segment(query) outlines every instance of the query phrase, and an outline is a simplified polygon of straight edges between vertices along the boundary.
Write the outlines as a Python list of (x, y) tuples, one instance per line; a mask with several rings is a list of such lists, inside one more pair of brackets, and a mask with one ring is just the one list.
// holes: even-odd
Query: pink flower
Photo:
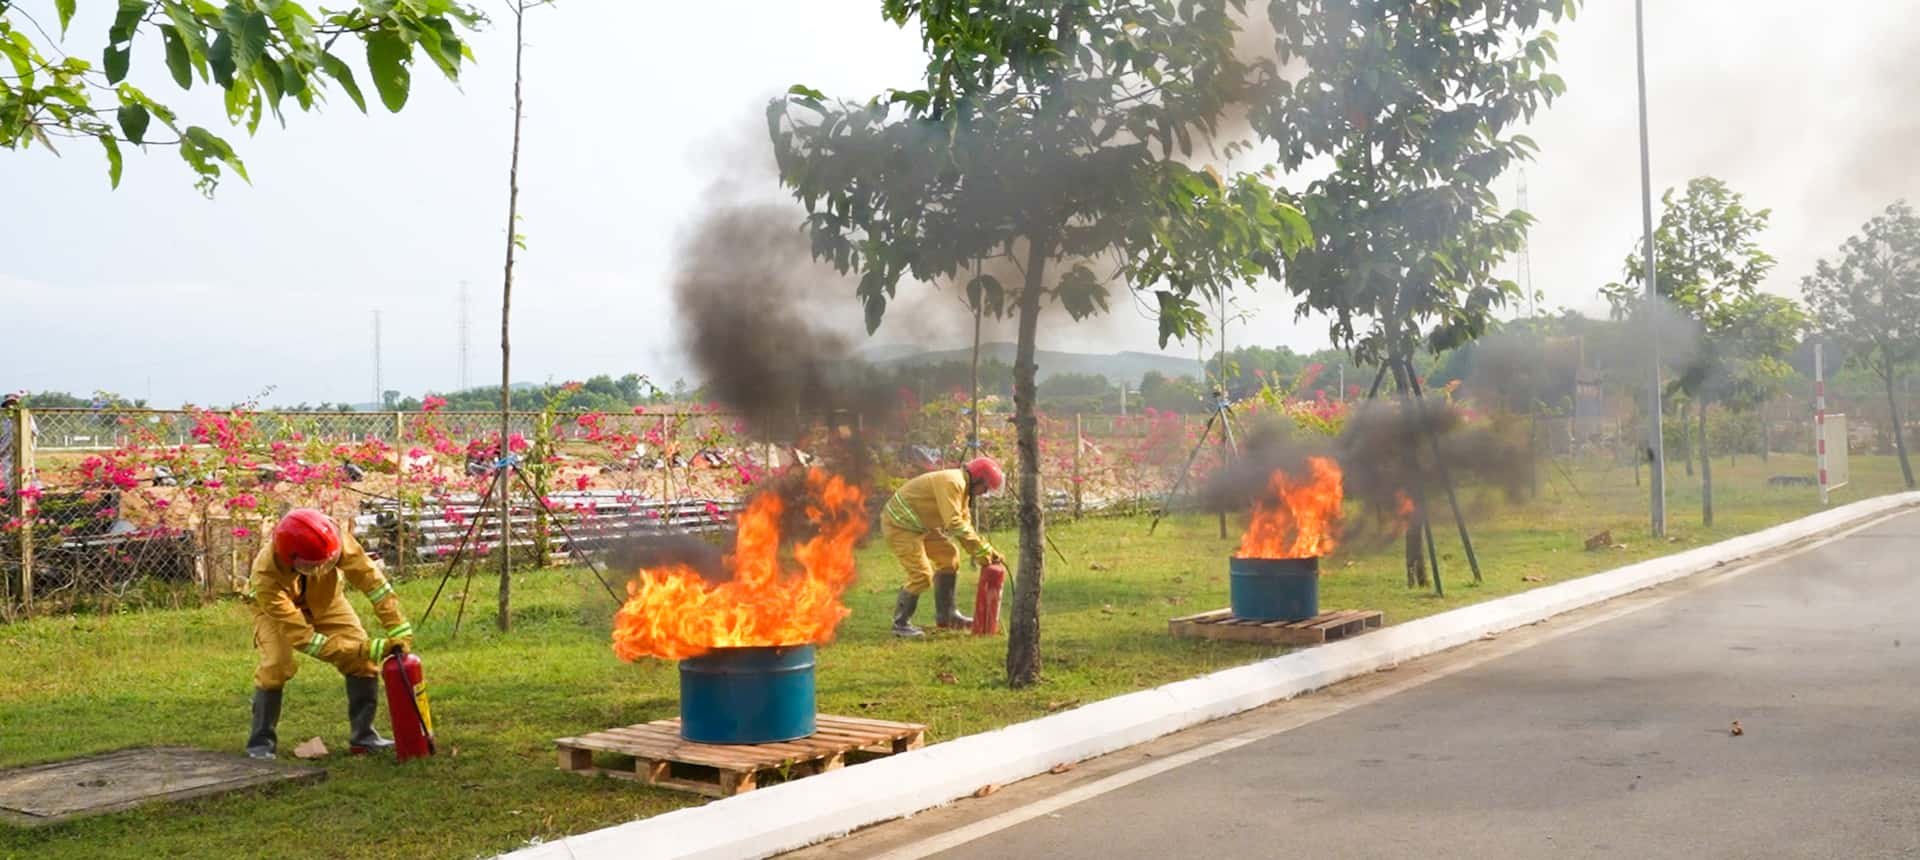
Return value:
[(19, 491), (19, 497), (30, 500), (36, 500), (41, 497), (42, 491), (40, 487), (34, 486), (27, 486)]
[(514, 433), (509, 436), (508, 442), (510, 450), (514, 452), (522, 452), (528, 449), (529, 443), (521, 433)]
[(247, 537), (251, 534), (250, 530), (244, 527), (237, 527), (232, 530), (232, 536), (238, 538), (243, 538)]
[(583, 474), (576, 477), (575, 483), (577, 490), (584, 491), (588, 489), (591, 484), (592, 479), (590, 475)]
[(422, 406), (423, 411), (432, 412), (439, 410), (447, 405), (447, 400), (442, 397), (432, 395), (428, 395), (424, 400)]
[(225, 505), (230, 509), (252, 509), (257, 508), (258, 502), (255, 496), (250, 494), (241, 494), (227, 500)]

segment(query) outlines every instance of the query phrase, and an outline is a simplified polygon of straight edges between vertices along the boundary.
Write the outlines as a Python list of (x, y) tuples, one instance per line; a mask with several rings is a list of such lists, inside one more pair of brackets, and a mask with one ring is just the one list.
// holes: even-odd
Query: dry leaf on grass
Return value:
[(1538, 575), (1528, 575), (1522, 577), (1523, 581), (1528, 582), (1544, 582), (1546, 577)]
[(1089, 570), (1096, 571), (1106, 571), (1111, 570), (1111, 566), (1097, 562), (1090, 562), (1088, 565)]
[(1740, 736), (1744, 734), (1744, 731), (1739, 721), (1736, 720), (1732, 722), (1730, 733), (1734, 736)]
[(1047, 709), (1048, 712), (1055, 712), (1060, 710), (1078, 705), (1079, 699), (1073, 699), (1069, 700), (1048, 702)]
[(973, 797), (978, 798), (984, 798), (994, 793), (998, 790), (998, 786), (994, 784), (985, 784), (973, 793)]
[(957, 684), (957, 677), (954, 673), (948, 672), (940, 672), (935, 676), (940, 683), (949, 684)]
[(305, 742), (298, 745), (293, 752), (294, 756), (301, 759), (318, 759), (326, 756), (330, 753), (321, 738), (316, 736)]
[(1066, 773), (1074, 769), (1075, 764), (1063, 762), (1050, 768), (1049, 773), (1057, 775)]

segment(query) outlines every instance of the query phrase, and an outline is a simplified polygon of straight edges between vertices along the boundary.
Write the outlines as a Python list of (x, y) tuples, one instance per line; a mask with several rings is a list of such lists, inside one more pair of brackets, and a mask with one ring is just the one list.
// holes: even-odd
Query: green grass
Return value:
[[(613, 780), (585, 779), (556, 771), (552, 739), (677, 714), (677, 669), (665, 662), (619, 663), (607, 647), (611, 602), (585, 571), (551, 570), (517, 578), (515, 630), (500, 635), (491, 623), (492, 580), (475, 580), (475, 605), (457, 639), (444, 606), (419, 635), (443, 754), (407, 765), (335, 755), (325, 783), (138, 810), (34, 831), (0, 830), (0, 857), (75, 858), (174, 856), (432, 858), (482, 855), (698, 803), (698, 798)], [(922, 642), (898, 642), (885, 633), (897, 574), (877, 542), (861, 551), (862, 577), (847, 599), (855, 613), (818, 657), (821, 711), (927, 723), (935, 740), (986, 730), (1066, 707), (1274, 655), (1279, 648), (1170, 640), (1166, 618), (1226, 606), (1228, 552), (1211, 519), (1185, 515), (1165, 522), (1153, 537), (1139, 518), (1057, 523), (1051, 531), (1070, 563), (1049, 555), (1043, 618), (1045, 681), (1032, 689), (1009, 692), (1001, 682), (1005, 639), (944, 635)], [(244, 608), (226, 603), (201, 608), (44, 618), (0, 628), (0, 768), (140, 745), (189, 745), (237, 752), (245, 734), (253, 654)], [(1818, 510), (1812, 489), (1767, 490), (1766, 475), (1810, 473), (1808, 457), (1716, 463), (1718, 524), (1699, 529), (1697, 488), (1675, 467), (1670, 484), (1671, 542), (1647, 539), (1644, 490), (1635, 488), (1631, 469), (1594, 466), (1571, 473), (1579, 493), (1554, 469), (1543, 469), (1540, 496), (1522, 507), (1471, 498), (1471, 522), (1486, 581), (1473, 587), (1450, 523), (1438, 524), (1448, 596), (1406, 590), (1395, 545), (1355, 549), (1326, 562), (1322, 607), (1383, 609), (1394, 623), (1511, 593), (1595, 571), (1744, 533)], [(336, 751), (344, 747), (344, 701), (338, 674), (308, 661), (289, 689), (281, 731), (283, 750), (318, 734)], [(1855, 458), (1855, 485), (1837, 494), (1840, 503), (1900, 489), (1890, 458)], [(401, 585), (404, 604), (417, 615), (435, 582), (415, 580)], [(1627, 549), (1588, 553), (1581, 541), (1604, 528)]]

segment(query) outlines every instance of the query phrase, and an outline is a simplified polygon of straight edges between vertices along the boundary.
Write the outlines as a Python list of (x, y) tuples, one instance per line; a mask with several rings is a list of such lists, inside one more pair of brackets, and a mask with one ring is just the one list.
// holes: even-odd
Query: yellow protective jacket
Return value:
[(942, 536), (958, 545), (977, 564), (1000, 555), (972, 526), (966, 472), (961, 469), (948, 469), (925, 473), (907, 481), (886, 504), (883, 514), (894, 526), (908, 531)]
[[(303, 576), (279, 560), (269, 540), (252, 564), (247, 596), (257, 611), (271, 620), (289, 648), (335, 665), (343, 665), (363, 656), (376, 665), (382, 660), (389, 639), (412, 636), (412, 626), (403, 616), (397, 595), (378, 567), (352, 535), (341, 530), (342, 550), (338, 560), (313, 574)], [(342, 599), (343, 579), (365, 594), (372, 604), (386, 632), (364, 642), (348, 641), (316, 631), (310, 618)]]

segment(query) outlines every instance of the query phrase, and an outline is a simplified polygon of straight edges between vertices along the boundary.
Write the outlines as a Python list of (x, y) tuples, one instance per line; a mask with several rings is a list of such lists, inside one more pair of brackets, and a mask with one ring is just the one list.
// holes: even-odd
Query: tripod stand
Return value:
[[(1426, 437), (1475, 583), (1483, 582), (1480, 566), (1458, 499), (1454, 482), (1437, 434), (1431, 427), (1419, 427), (1415, 432)], [(1402, 355), (1392, 355), (1382, 364), (1368, 394), (1368, 400), (1375, 400), (1388, 371), (1393, 373), (1399, 396), (1415, 409), (1424, 408), (1425, 400), (1420, 379), (1409, 357)], [(1412, 488), (1419, 522), (1410, 526), (1422, 532), (1436, 594), (1444, 594), (1424, 483), (1418, 479), (1417, 453), (1409, 450), (1404, 452), (1413, 482)], [(1411, 581), (1413, 567), (1409, 566), (1409, 576)]]
[[(433, 596), (420, 618), (422, 627), (431, 614), (447, 583), (457, 571), (482, 523), (494, 513), (493, 501), (497, 490), (504, 488), (510, 499), (509, 477), (517, 477), (527, 493), (560, 531), (574, 557), (585, 564), (618, 606), (624, 601), (609, 583), (598, 566), (585, 551), (521, 469), (518, 455), (510, 454), (495, 461), (492, 469), (497, 478), (489, 481), (467, 530), (452, 555)], [(463, 620), (474, 572), (478, 565), (478, 556), (470, 559), (465, 583), (459, 597), (459, 606), (453, 631), (456, 636)], [(501, 552), (511, 553), (511, 546), (502, 545)]]
[[(1153, 534), (1162, 518), (1169, 512), (1172, 502), (1184, 486), (1200, 451), (1207, 443), (1212, 434), (1213, 428), (1217, 422), (1222, 430), (1221, 444), (1225, 447), (1229, 460), (1238, 453), (1232, 425), (1233, 417), (1231, 401), (1227, 397), (1223, 387), (1216, 385), (1212, 390), (1214, 409), (1191, 451), (1174, 485), (1150, 524), (1149, 535)], [(1220, 537), (1224, 539), (1228, 537), (1226, 515), (1223, 510), (1219, 516)]]

